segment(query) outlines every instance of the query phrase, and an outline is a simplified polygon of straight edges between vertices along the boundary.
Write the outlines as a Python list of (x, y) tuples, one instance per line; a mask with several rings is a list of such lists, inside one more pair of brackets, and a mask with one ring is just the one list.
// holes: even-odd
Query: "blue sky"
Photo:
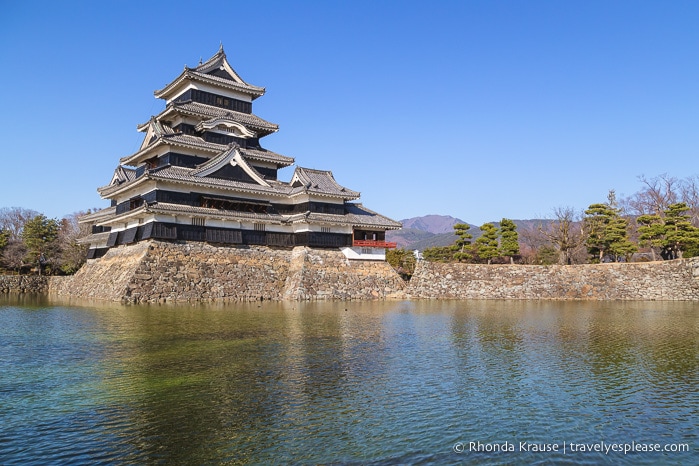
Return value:
[[(0, 0), (0, 57), (2, 64), (3, 111), (0, 115), (0, 206), (28, 207), (58, 218), (78, 210), (107, 206), (95, 189), (107, 183), (120, 158), (136, 151), (143, 137), (135, 128), (165, 107), (152, 93), (176, 77), (185, 65), (194, 66), (214, 54), (222, 42), (232, 65), (247, 82), (267, 88), (267, 94), (254, 102), (254, 113), (281, 126), (279, 132), (263, 139), (265, 148), (293, 157), (300, 166), (332, 170), (338, 182), (361, 193), (364, 205), (395, 219), (431, 214), (453, 215), (474, 224), (505, 218), (521, 219), (550, 216), (553, 207), (568, 206), (580, 209), (605, 200), (609, 188), (622, 197), (640, 190), (639, 175), (654, 176), (664, 173), (681, 178), (699, 173), (699, 2), (595, 1), (389, 1), (45, 2)], [(289, 180), (292, 168), (281, 170), (280, 178)]]

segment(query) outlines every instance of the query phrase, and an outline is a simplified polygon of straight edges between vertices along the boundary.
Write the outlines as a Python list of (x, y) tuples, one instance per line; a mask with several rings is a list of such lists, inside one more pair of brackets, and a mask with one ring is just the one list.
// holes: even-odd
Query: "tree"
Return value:
[(660, 214), (638, 216), (637, 221), (639, 225), (639, 237), (643, 244), (649, 245), (653, 248), (660, 248), (662, 257), (666, 259), (682, 258), (685, 251), (693, 251), (699, 249), (699, 228), (693, 226), (690, 220), (691, 216), (687, 213), (690, 209), (686, 203), (675, 203), (670, 205)]
[(678, 202), (679, 191), (680, 183), (677, 179), (666, 174), (664, 174), (649, 179), (644, 176), (638, 176), (644, 186), (641, 190), (631, 197), (627, 202), (630, 208), (631, 212), (637, 215), (662, 215), (669, 205)]
[(538, 265), (553, 265), (559, 263), (559, 251), (554, 247), (549, 245), (545, 245), (538, 249), (534, 258), (534, 263)]
[(408, 279), (413, 275), (417, 261), (414, 252), (403, 248), (399, 249), (391, 249), (386, 251), (386, 260), (404, 279)]
[(21, 240), (22, 229), (27, 221), (39, 215), (39, 213), (33, 210), (19, 207), (4, 207), (0, 209), (0, 230), (5, 230), (9, 232), (9, 241), (16, 241)]
[(2, 254), (3, 263), (9, 268), (15, 270), (19, 275), (24, 265), (24, 261), (27, 255), (27, 250), (23, 242), (19, 241), (10, 241), (8, 245), (3, 249)]
[(628, 261), (637, 248), (628, 238), (628, 220), (620, 216), (620, 210), (616, 205), (615, 191), (611, 190), (608, 196), (608, 202), (603, 204), (591, 204), (585, 212), (586, 216), (583, 221), (587, 247), (590, 254), (596, 257), (596, 262), (602, 262), (606, 256), (617, 263), (622, 256)]
[(699, 247), (699, 228), (695, 227), (691, 224), (691, 216), (687, 213), (691, 210), (686, 203), (676, 203), (669, 206), (665, 212), (666, 240), (665, 248), (669, 251), (672, 258), (682, 258), (684, 251)]
[(58, 265), (61, 271), (68, 274), (74, 273), (85, 263), (87, 254), (88, 245), (78, 244), (78, 239), (89, 234), (89, 226), (84, 224), (79, 224), (79, 218), (91, 211), (85, 212), (77, 212), (69, 215), (63, 218), (60, 223), (60, 228), (58, 236), (58, 241), (60, 252), (58, 260)]
[(453, 227), (458, 238), (453, 247), (457, 250), (453, 255), (458, 261), (467, 260), (472, 258), (471, 243), (472, 235), (467, 231), (470, 229), (470, 225), (463, 223), (456, 223)]
[(0, 254), (4, 248), (9, 244), (10, 234), (9, 230), (4, 229), (0, 229)]
[(500, 223), (500, 228), (499, 232), (501, 240), (500, 239), (499, 256), (510, 257), (510, 263), (514, 262), (513, 256), (518, 255), (520, 251), (519, 245), (519, 241), (516, 224), (511, 219), (503, 218)]
[(25, 223), (22, 232), (22, 239), (26, 247), (30, 262), (36, 261), (40, 274), (44, 266), (54, 259), (58, 249), (57, 241), (59, 230), (59, 225), (57, 220), (48, 218), (41, 213)]
[(577, 219), (578, 215), (572, 207), (558, 207), (554, 209), (555, 220), (551, 221), (546, 227), (539, 225), (539, 231), (559, 250), (559, 263), (564, 264), (572, 264), (574, 252), (584, 243), (584, 237), (582, 229)]
[(477, 256), (482, 259), (487, 261), (489, 265), (494, 257), (498, 257), (499, 253), (498, 242), (498, 229), (491, 223), (486, 223), (481, 226), (480, 229), (483, 233), (475, 242), (475, 251)]
[(424, 249), (423, 254), (423, 258), (428, 261), (435, 262), (450, 262), (454, 260), (454, 245), (450, 246), (437, 246)]

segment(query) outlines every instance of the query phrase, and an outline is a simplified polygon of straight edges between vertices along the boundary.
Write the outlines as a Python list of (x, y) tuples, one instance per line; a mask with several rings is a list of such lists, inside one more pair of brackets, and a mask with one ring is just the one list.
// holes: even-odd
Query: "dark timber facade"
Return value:
[(400, 228), (400, 224), (355, 202), (361, 194), (338, 184), (330, 171), (296, 167), (289, 182), (278, 180), (277, 171), (294, 163), (294, 159), (265, 149), (259, 144), (262, 138), (277, 131), (278, 126), (253, 114), (253, 101), (264, 94), (265, 89), (248, 84), (231, 68), (222, 47), (213, 57), (193, 68), (186, 67), (178, 77), (162, 89), (155, 92), (156, 98), (165, 99), (165, 110), (137, 128), (146, 135), (138, 151), (121, 159), (109, 184), (98, 189), (101, 196), (111, 202), (110, 207), (82, 218), (83, 222), (92, 224), (92, 234), (81, 241), (90, 245), (88, 259), (100, 258), (110, 248), (149, 239), (176, 241), (198, 241), (229, 245), (261, 245), (279, 247), (308, 246), (322, 248), (341, 248), (349, 258), (374, 259), (383, 257), (384, 249), (396, 245), (385, 241), (385, 230)]

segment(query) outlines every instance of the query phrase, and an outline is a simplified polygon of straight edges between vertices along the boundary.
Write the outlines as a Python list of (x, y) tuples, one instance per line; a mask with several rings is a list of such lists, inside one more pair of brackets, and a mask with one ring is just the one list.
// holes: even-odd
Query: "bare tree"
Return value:
[(649, 179), (642, 175), (638, 177), (644, 187), (628, 199), (625, 203), (629, 210), (628, 214), (637, 215), (662, 215), (669, 205), (679, 202), (680, 190), (681, 182), (676, 178), (663, 174)]
[(553, 209), (554, 219), (545, 224), (540, 224), (539, 231), (560, 251), (559, 262), (562, 264), (571, 264), (578, 261), (577, 254), (582, 247), (585, 239), (579, 214), (571, 207), (558, 207)]
[(689, 208), (689, 214), (691, 217), (691, 221), (693, 226), (699, 227), (699, 175), (694, 175), (683, 180), (680, 187), (680, 195), (681, 201), (685, 203)]
[(541, 230), (542, 225), (538, 226), (534, 225), (529, 225), (522, 228), (519, 231), (520, 253), (524, 262), (529, 264), (533, 264), (537, 263), (537, 256), (542, 249), (543, 248), (552, 246), (547, 236), (544, 235)]
[(0, 230), (7, 230), (10, 234), (10, 241), (17, 241), (21, 240), (21, 233), (25, 223), (40, 214), (34, 210), (17, 207), (2, 207), (0, 210)]
[(90, 227), (88, 225), (79, 223), (79, 218), (89, 212), (76, 212), (65, 217), (61, 220), (58, 240), (60, 249), (59, 262), (59, 266), (62, 271), (70, 274), (76, 272), (86, 260), (88, 246), (79, 244), (76, 240), (89, 234)]
[(7, 268), (15, 270), (20, 274), (22, 267), (26, 265), (24, 261), (27, 255), (27, 249), (22, 241), (12, 241), (2, 250), (2, 259), (4, 264)]

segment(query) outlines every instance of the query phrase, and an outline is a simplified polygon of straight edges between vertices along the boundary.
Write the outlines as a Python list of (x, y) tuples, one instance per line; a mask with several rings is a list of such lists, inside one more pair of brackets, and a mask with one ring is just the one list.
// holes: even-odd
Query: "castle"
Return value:
[(384, 260), (386, 249), (397, 246), (385, 240), (386, 230), (401, 228), (401, 224), (369, 209), (357, 202), (361, 194), (339, 184), (330, 171), (296, 167), (289, 182), (278, 180), (278, 169), (294, 165), (295, 159), (264, 149), (261, 145), (262, 138), (278, 131), (278, 126), (253, 114), (253, 101), (265, 94), (265, 89), (246, 83), (229, 63), (222, 46), (215, 55), (193, 68), (187, 67), (172, 81), (153, 95), (165, 101), (165, 109), (136, 128), (145, 135), (142, 144), (136, 152), (121, 158), (108, 185), (98, 188), (101, 198), (110, 200), (111, 206), (81, 218), (82, 222), (92, 225), (92, 233), (81, 241), (89, 246), (87, 259), (97, 259), (105, 255), (109, 249), (150, 239), (172, 241), (198, 242), (234, 246), (256, 245), (289, 248), (297, 246), (341, 250), (349, 260)]

